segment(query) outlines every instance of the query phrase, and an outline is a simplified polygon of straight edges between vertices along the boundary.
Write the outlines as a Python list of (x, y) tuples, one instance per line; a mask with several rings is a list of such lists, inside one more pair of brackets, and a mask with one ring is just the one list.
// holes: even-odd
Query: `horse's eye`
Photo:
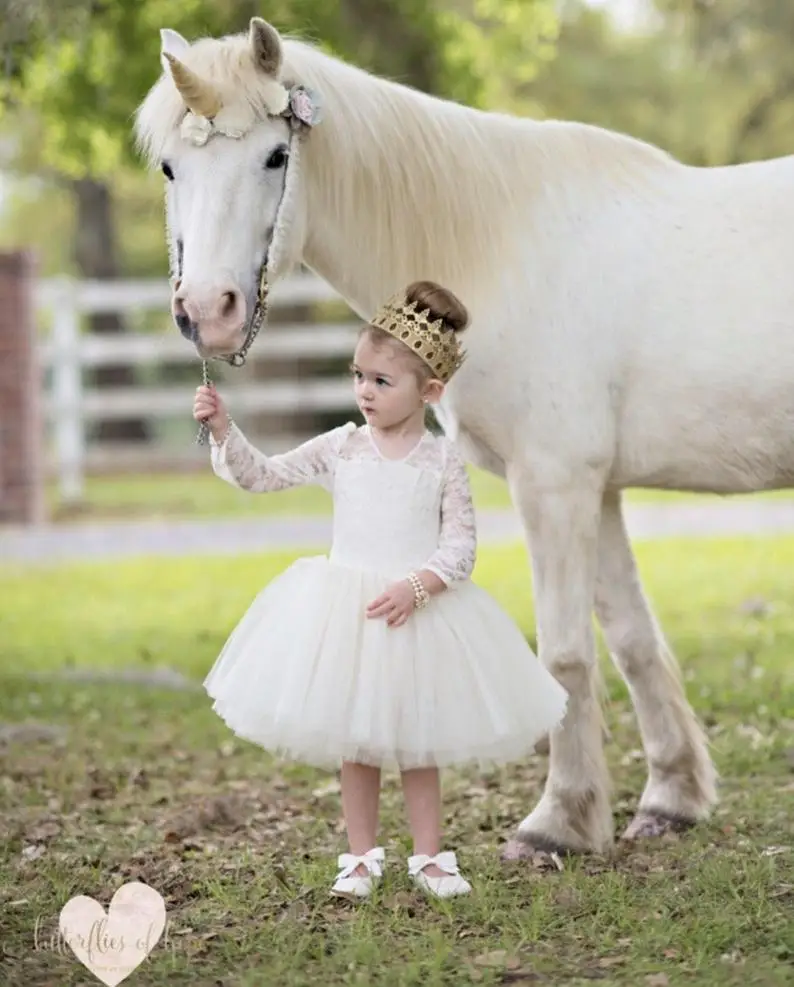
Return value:
[(161, 169), (166, 178), (170, 181), (174, 181), (174, 175), (172, 170), (167, 161), (163, 161), (161, 165)]
[(283, 167), (287, 160), (287, 148), (280, 146), (273, 150), (267, 160), (266, 165), (266, 169), (279, 169)]

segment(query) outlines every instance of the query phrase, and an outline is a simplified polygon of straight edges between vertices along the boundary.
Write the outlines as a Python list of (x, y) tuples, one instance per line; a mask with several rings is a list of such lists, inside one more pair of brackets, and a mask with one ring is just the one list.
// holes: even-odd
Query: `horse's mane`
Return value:
[[(589, 125), (555, 121), (542, 122), (466, 107), (373, 75), (329, 55), (301, 40), (284, 38), (283, 82), (299, 82), (318, 90), (323, 100), (325, 121), (311, 132), (312, 151), (305, 156), (307, 194), (323, 202), (325, 217), (367, 249), (382, 254), (386, 243), (391, 257), (383, 258), (389, 284), (378, 284), (374, 273), (374, 298), (422, 270), (423, 276), (443, 278), (451, 285), (473, 275), (487, 241), (492, 256), (495, 248), (511, 249), (507, 238), (525, 222), (534, 197), (544, 195), (563, 172), (582, 190), (607, 183), (635, 184), (673, 159), (659, 149), (629, 137)], [(225, 106), (236, 105), (260, 116), (266, 78), (253, 67), (246, 34), (200, 40), (182, 58), (186, 64), (219, 89)], [(136, 114), (137, 143), (151, 165), (157, 164), (165, 142), (179, 125), (185, 108), (171, 81), (163, 76), (152, 88)], [(365, 220), (353, 231), (354, 216)]]

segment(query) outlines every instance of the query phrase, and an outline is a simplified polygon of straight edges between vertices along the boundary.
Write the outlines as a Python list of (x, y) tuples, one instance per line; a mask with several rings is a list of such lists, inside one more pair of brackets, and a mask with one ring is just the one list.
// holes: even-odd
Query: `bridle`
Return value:
[[(268, 264), (266, 259), (261, 266), (256, 299), (253, 313), (249, 321), (246, 336), (240, 349), (230, 355), (214, 358), (235, 367), (241, 367), (245, 364), (248, 352), (261, 329), (266, 324), (270, 286), (268, 279)], [(196, 443), (200, 445), (206, 444), (209, 432), (208, 423), (201, 421), (196, 438)], [(202, 364), (202, 381), (205, 386), (209, 386), (213, 383), (210, 376), (208, 359), (203, 359)]]
[[(321, 119), (321, 108), (318, 94), (302, 85), (293, 85), (286, 94), (287, 106), (279, 115), (288, 118), (291, 129), (283, 188), (277, 208), (273, 231), (265, 257), (260, 267), (255, 305), (248, 324), (245, 338), (240, 348), (233, 354), (212, 358), (235, 367), (241, 367), (245, 364), (248, 352), (267, 320), (270, 285), (269, 276), (280, 269), (278, 254), (288, 237), (294, 206), (296, 177), (299, 167), (299, 147), (302, 140)], [(205, 143), (213, 129), (213, 122), (205, 119), (200, 121), (198, 143)], [(200, 422), (196, 441), (200, 446), (207, 443), (210, 428), (206, 422)], [(202, 378), (204, 386), (210, 386), (212, 382), (208, 359), (203, 359), (202, 364)], [(176, 278), (181, 278), (182, 272), (181, 251), (177, 250), (176, 267)], [(227, 132), (227, 136), (241, 137), (243, 134)]]

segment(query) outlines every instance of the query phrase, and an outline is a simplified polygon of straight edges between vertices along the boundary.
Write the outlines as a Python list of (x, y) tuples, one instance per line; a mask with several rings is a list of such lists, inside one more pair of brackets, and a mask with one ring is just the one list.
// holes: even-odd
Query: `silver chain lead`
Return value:
[[(270, 286), (268, 280), (268, 271), (271, 252), (273, 248), (273, 239), (271, 238), (267, 253), (260, 269), (256, 304), (250, 321), (246, 338), (240, 350), (228, 357), (221, 358), (231, 366), (240, 367), (245, 364), (248, 351), (262, 328), (267, 322)], [(287, 178), (295, 168), (293, 161), (297, 156), (297, 139), (300, 133), (293, 127), (288, 157)], [(202, 446), (207, 443), (210, 430), (207, 421), (200, 421), (195, 443)], [(212, 383), (207, 360), (202, 360), (202, 380), (204, 386), (209, 387)], [(277, 211), (276, 228), (288, 186), (286, 177), (284, 187)]]
[[(256, 305), (249, 327), (246, 339), (238, 352), (229, 357), (221, 358), (232, 366), (239, 367), (243, 366), (246, 361), (247, 353), (267, 319), (268, 307), (268, 299), (270, 287), (267, 278), (267, 260), (263, 263), (260, 273)], [(196, 444), (203, 445), (207, 443), (209, 435), (209, 424), (205, 421), (201, 421), (196, 438)], [(202, 381), (204, 386), (208, 387), (213, 383), (209, 373), (208, 360), (202, 360)]]
[[(196, 444), (203, 445), (207, 443), (209, 435), (209, 424), (205, 421), (201, 420), (196, 438)], [(202, 363), (202, 380), (204, 386), (209, 387), (212, 383), (209, 371), (208, 363), (205, 359)]]

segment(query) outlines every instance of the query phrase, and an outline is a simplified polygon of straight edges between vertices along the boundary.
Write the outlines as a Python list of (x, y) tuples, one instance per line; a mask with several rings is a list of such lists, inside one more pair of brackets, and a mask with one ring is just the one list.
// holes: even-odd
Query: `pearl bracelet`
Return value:
[(428, 605), (430, 601), (430, 596), (418, 576), (415, 572), (410, 572), (407, 577), (414, 591), (415, 607), (417, 610), (422, 609)]

